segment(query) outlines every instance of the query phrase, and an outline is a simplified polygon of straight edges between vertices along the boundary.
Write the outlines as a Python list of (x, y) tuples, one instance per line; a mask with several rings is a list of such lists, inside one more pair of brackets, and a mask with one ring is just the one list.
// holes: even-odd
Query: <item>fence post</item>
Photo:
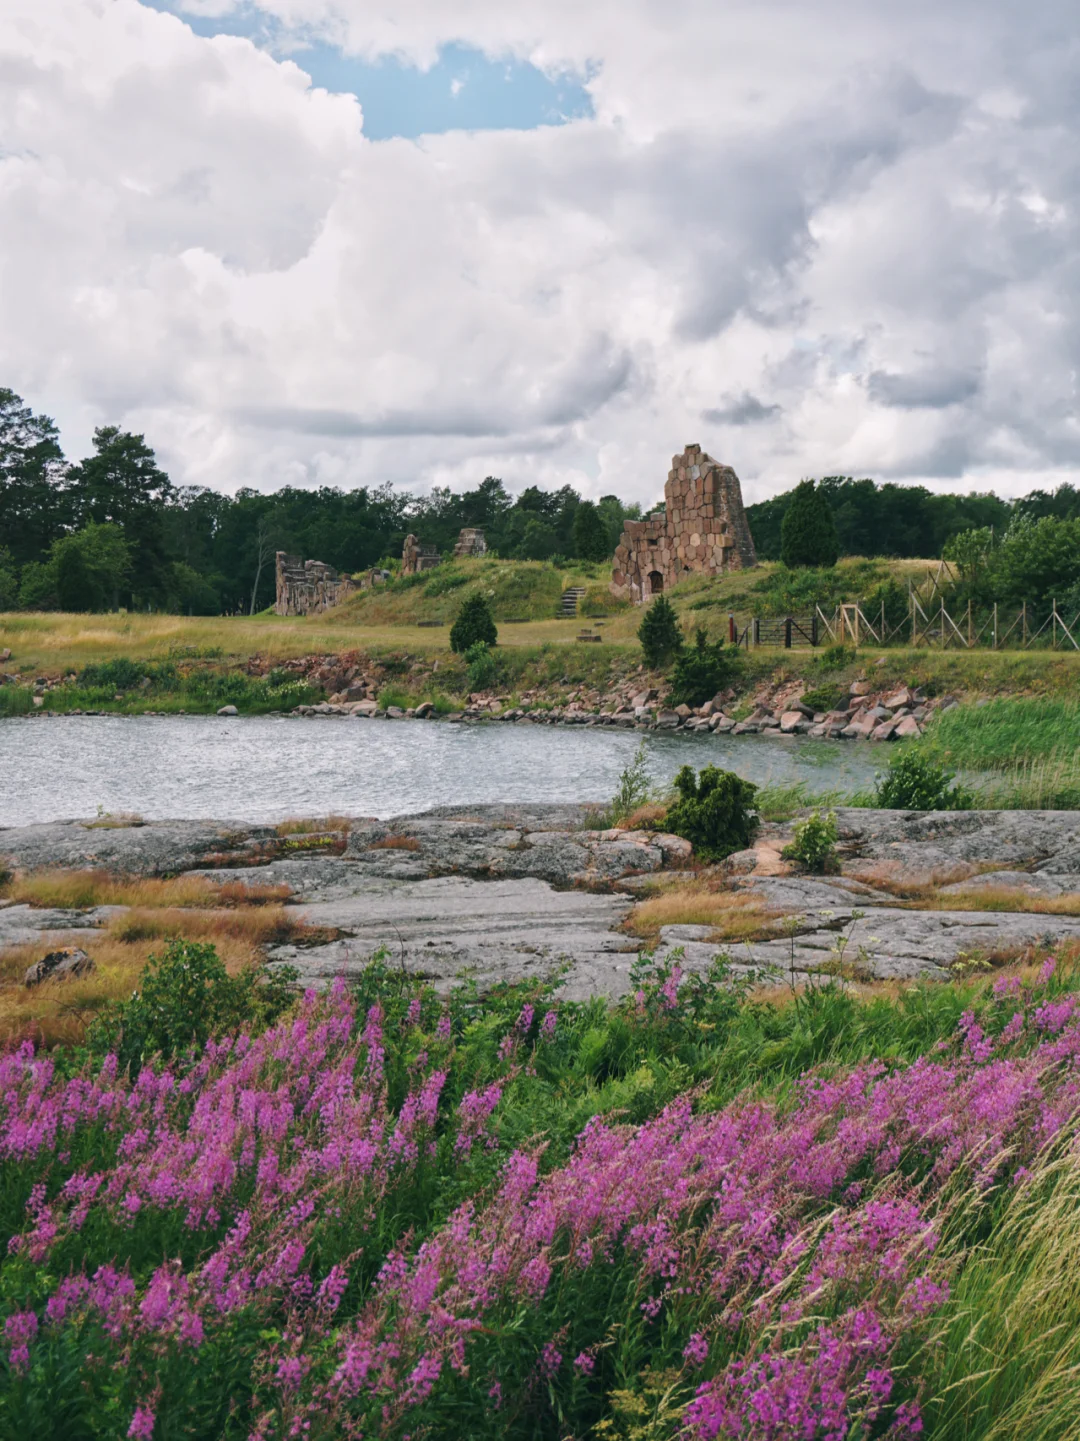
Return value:
[(943, 598), (940, 603), (940, 618), (941, 646), (944, 651), (946, 641), (945, 618), (945, 611)]
[(995, 602), (993, 608), (993, 648), (995, 652), (998, 647), (998, 603)]
[(913, 588), (909, 580), (909, 598), (911, 614), (911, 635), (910, 644), (914, 648), (916, 640), (916, 606)]
[(811, 646), (816, 649), (818, 642), (818, 617), (816, 611), (811, 618)]
[(792, 642), (792, 620), (790, 616), (785, 619), (784, 638), (784, 645), (785, 649), (790, 649)]
[(755, 647), (760, 646), (760, 622), (759, 618), (755, 616), (754, 619), (754, 643)]
[(1056, 640), (1058, 619), (1056, 603), (1056, 598), (1052, 602), (1052, 649), (1056, 651)]
[(969, 597), (968, 606), (968, 648), (972, 648), (974, 643), (973, 634), (972, 605), (971, 599)]
[(737, 630), (733, 613), (729, 613), (728, 619), (729, 643), (737, 643)]
[(1026, 609), (1026, 599), (1022, 604), (1022, 640), (1023, 648), (1027, 648), (1027, 639), (1028, 631)]

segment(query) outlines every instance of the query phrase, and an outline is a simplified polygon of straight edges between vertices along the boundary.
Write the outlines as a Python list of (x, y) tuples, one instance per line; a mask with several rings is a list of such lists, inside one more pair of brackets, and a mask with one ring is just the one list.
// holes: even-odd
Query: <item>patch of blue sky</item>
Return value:
[(592, 103), (582, 75), (571, 73), (550, 75), (528, 62), (510, 57), (495, 59), (463, 44), (444, 45), (435, 64), (425, 71), (389, 55), (371, 63), (318, 40), (298, 46), (296, 36), (284, 34), (275, 20), (255, 6), (244, 5), (224, 16), (210, 17), (184, 12), (181, 0), (140, 0), (149, 7), (175, 14), (200, 35), (234, 34), (244, 36), (279, 58), (290, 58), (310, 75), (314, 84), (334, 92), (356, 94), (363, 109), (365, 134), (369, 139), (411, 138), (454, 130), (531, 129), (592, 116)]

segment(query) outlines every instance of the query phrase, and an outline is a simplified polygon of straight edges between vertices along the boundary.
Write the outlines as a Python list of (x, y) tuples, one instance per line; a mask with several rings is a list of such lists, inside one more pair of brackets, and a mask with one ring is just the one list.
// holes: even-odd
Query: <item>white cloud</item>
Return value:
[[(275, 61), (241, 38), (199, 39), (179, 20), (128, 0), (8, 0), (0, 17), (0, 379), (56, 415), (75, 454), (105, 420), (145, 429), (176, 480), (221, 486), (396, 481), (422, 486), (501, 474), (513, 485), (566, 483), (650, 502), (659, 492), (670, 454), (692, 439), (736, 466), (752, 499), (805, 475), (842, 471), (1020, 491), (1080, 472), (1077, 421), (1076, 48), (1061, 44), (1071, 17), (1065, 4), (1036, 0), (1019, 18), (1005, 0), (855, 4), (848, 0), (609, 0), (484, 1), (266, 0), (263, 8), (300, 38), (333, 40), (368, 58), (392, 52), (428, 65), (450, 40), (589, 73), (597, 117), (556, 128), (368, 143), (357, 101), (313, 88), (297, 63)], [(228, 0), (186, 0), (189, 14), (224, 14)]]

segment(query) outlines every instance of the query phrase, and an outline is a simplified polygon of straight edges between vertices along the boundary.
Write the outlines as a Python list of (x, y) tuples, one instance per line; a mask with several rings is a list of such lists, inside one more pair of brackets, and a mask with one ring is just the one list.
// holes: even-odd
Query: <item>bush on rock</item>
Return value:
[(465, 600), (451, 629), (450, 644), (454, 652), (463, 654), (480, 641), (490, 647), (497, 645), (497, 628), (487, 601), (482, 595), (476, 594)]
[(696, 777), (691, 766), (684, 766), (677, 774), (674, 782), (679, 798), (668, 810), (665, 825), (672, 833), (689, 840), (700, 858), (718, 860), (749, 846), (757, 826), (757, 814), (753, 807), (757, 787), (734, 773), (709, 764)]

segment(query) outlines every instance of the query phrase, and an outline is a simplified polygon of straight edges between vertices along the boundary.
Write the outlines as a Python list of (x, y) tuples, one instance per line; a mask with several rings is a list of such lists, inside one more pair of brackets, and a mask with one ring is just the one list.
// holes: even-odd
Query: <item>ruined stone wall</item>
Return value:
[(454, 548), (453, 554), (455, 558), (467, 556), (483, 556), (487, 550), (485, 534), (483, 528), (471, 528), (467, 527), (461, 529), (458, 540)]
[(276, 592), (275, 611), (280, 615), (306, 615), (320, 612), (340, 604), (355, 588), (350, 578), (339, 574), (334, 568), (320, 561), (302, 559), (279, 551), (276, 555)]
[(627, 521), (615, 555), (611, 588), (612, 594), (641, 604), (692, 572), (719, 573), (756, 566), (756, 556), (742, 500), (740, 483), (733, 469), (718, 463), (694, 443), (674, 457), (665, 487), (665, 511), (652, 514), (640, 521)]
[(422, 544), (415, 535), (410, 534), (405, 538), (402, 557), (402, 575), (408, 575), (420, 573), (434, 568), (440, 563), (441, 557), (436, 546)]

